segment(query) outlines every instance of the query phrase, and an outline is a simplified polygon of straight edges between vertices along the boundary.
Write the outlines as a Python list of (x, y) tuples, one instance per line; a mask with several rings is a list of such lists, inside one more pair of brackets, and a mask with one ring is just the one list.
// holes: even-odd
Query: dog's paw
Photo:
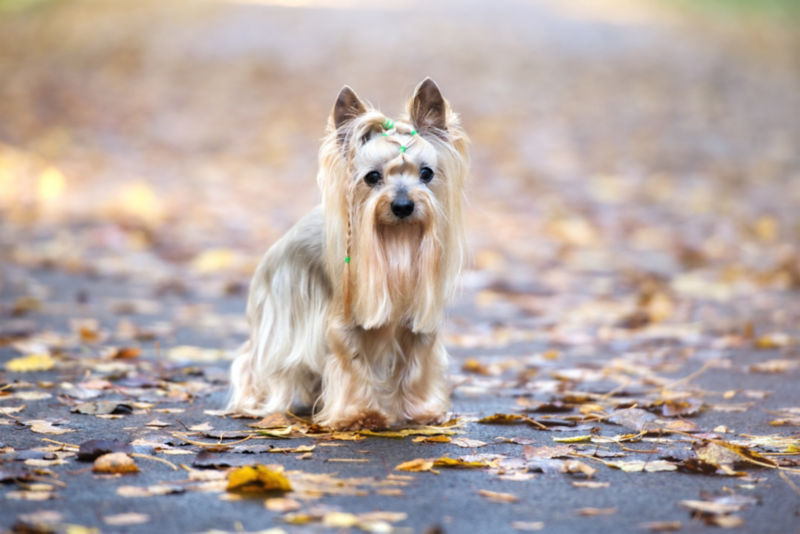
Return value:
[(372, 410), (368, 410), (355, 415), (333, 423), (329, 425), (338, 430), (377, 430), (389, 428), (390, 422), (387, 416), (379, 411)]
[(435, 413), (423, 413), (416, 415), (409, 419), (409, 422), (415, 425), (425, 426), (426, 425), (435, 425), (443, 423), (447, 420), (447, 412)]

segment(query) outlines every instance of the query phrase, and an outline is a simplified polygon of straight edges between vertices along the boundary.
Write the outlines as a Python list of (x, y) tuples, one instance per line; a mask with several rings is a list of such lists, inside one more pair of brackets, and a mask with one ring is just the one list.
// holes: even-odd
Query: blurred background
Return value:
[(794, 0), (595, 0), (405, 1), (320, 0), (134, 1), (0, 0), (0, 261), (12, 270), (49, 269), (152, 284), (157, 293), (242, 294), (256, 262), (269, 245), (320, 200), (315, 181), (317, 147), (337, 92), (344, 83), (391, 116), (399, 114), (416, 84), (427, 75), (437, 80), (474, 142), (468, 219), (473, 258), (460, 305), (473, 305), (485, 319), (481, 331), (457, 305), (450, 340), (469, 343), (464, 336), (535, 336), (540, 331), (561, 342), (579, 342), (609, 330), (697, 323), (717, 332), (778, 331), (798, 322), (798, 310), (787, 305), (800, 286), (800, 9)]

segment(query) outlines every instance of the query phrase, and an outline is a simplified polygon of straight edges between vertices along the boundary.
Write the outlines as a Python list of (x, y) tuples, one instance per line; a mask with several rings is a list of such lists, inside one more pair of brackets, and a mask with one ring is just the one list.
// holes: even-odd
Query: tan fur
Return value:
[[(248, 304), (251, 335), (231, 368), (232, 395), (228, 408), (234, 412), (259, 416), (291, 409), (293, 403), (316, 407), (315, 421), (336, 428), (378, 428), (407, 422), (424, 423), (443, 420), (449, 403), (446, 380), (447, 354), (439, 334), (445, 307), (464, 261), (463, 188), (468, 166), (466, 150), (467, 141), (454, 114), (431, 80), (422, 81), (409, 103), (409, 111), (386, 136), (382, 135), (385, 116), (362, 102), (348, 87), (342, 90), (330, 118), (326, 136), (320, 149), (318, 183), (322, 191), (322, 204), (300, 221), (265, 254), (252, 280)], [(414, 211), (408, 218), (397, 218), (390, 205), (401, 189), (414, 203)], [(371, 187), (363, 179), (372, 169), (382, 172), (382, 182)], [(435, 170), (433, 181), (425, 185), (418, 176), (423, 165)]]

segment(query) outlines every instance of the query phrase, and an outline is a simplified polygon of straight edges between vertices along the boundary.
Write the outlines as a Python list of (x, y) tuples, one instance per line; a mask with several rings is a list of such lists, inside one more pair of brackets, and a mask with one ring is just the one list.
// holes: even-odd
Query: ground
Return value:
[[(800, 516), (800, 298), (800, 71), (796, 11), (789, 2), (738, 2), (734, 8), (717, 2), (535, 1), (404, 3), (310, 1), (66, 2), (0, 1), (0, 388), (0, 529), (30, 532), (149, 532), (366, 530), (424, 532), (576, 532), (674, 531), (799, 532)], [(444, 425), (373, 433), (333, 433), (291, 413), (261, 421), (223, 415), (229, 357), (248, 334), (244, 311), (249, 276), (265, 249), (320, 200), (315, 182), (316, 152), (334, 97), (345, 82), (388, 114), (398, 115), (418, 80), (434, 77), (473, 139), (467, 222), (472, 260), (444, 325), (451, 361), (452, 419)]]

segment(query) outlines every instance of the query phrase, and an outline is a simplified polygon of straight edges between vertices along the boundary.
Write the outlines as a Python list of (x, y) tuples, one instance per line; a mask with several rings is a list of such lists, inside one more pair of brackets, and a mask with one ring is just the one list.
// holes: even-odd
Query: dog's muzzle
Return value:
[(391, 209), (394, 215), (401, 219), (408, 217), (414, 212), (414, 202), (409, 198), (407, 193), (404, 189), (398, 192), (391, 204)]

